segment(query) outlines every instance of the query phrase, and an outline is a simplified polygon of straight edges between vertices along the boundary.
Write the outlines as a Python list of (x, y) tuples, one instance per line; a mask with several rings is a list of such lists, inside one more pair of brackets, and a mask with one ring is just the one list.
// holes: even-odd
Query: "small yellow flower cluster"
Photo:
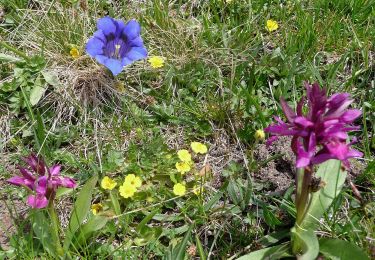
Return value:
[(142, 183), (141, 179), (133, 174), (130, 174), (125, 177), (125, 181), (124, 182), (119, 188), (120, 195), (125, 198), (129, 198), (134, 196), (135, 192), (137, 192), (137, 188), (141, 187)]
[(277, 30), (278, 28), (279, 27), (277, 22), (273, 20), (269, 19), (271, 20), (267, 20), (266, 25), (266, 30), (270, 32)]
[(92, 213), (95, 215), (96, 215), (102, 211), (103, 209), (103, 205), (100, 203), (95, 203), (97, 204), (92, 204), (91, 209)]
[(70, 51), (70, 53), (71, 57), (75, 59), (79, 57), (80, 57), (80, 53), (78, 49), (76, 47), (72, 47)]
[[(183, 175), (184, 174), (190, 171), (192, 166), (193, 166), (192, 156), (188, 150), (184, 149), (177, 151), (177, 154), (180, 161), (176, 163), (175, 167), (179, 173)], [(207, 146), (206, 145), (199, 142), (192, 142), (190, 146), (191, 146), (192, 151), (196, 154), (206, 154), (208, 150)], [(178, 196), (183, 196), (186, 192), (186, 186), (182, 183), (176, 183), (173, 188), (173, 193)], [(193, 188), (193, 192), (197, 194), (199, 194), (196, 188)], [(200, 193), (200, 188), (199, 191)]]
[(118, 182), (116, 182), (112, 179), (107, 176), (106, 176), (102, 179), (101, 183), (101, 187), (106, 190), (111, 190), (116, 187), (117, 183)]
[(265, 138), (265, 132), (263, 130), (259, 129), (255, 132), (254, 136), (256, 140), (264, 140)]
[(148, 60), (152, 68), (160, 68), (164, 66), (164, 58), (160, 56), (151, 56)]

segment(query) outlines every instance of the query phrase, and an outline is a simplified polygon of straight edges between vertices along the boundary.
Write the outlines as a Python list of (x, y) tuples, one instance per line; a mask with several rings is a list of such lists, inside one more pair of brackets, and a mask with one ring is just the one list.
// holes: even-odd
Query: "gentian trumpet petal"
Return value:
[(135, 20), (131, 20), (125, 24), (123, 21), (114, 19), (108, 16), (98, 20), (97, 24), (98, 30), (94, 34), (92, 38), (87, 41), (86, 48), (87, 53), (94, 58), (101, 64), (105, 66), (116, 76), (122, 71), (124, 66), (128, 65), (135, 61), (146, 58), (148, 54), (146, 49), (143, 44), (143, 41), (140, 35), (141, 28), (139, 23)]

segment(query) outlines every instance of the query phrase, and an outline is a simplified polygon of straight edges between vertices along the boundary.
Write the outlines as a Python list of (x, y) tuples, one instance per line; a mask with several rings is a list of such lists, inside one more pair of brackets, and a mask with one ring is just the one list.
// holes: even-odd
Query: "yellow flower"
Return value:
[(133, 196), (134, 196), (135, 192), (136, 192), (136, 188), (135, 186), (128, 183), (124, 182), (119, 188), (120, 195), (125, 198), (129, 198)]
[(189, 163), (185, 162), (177, 162), (175, 166), (176, 166), (177, 171), (181, 173), (182, 174), (183, 174), (190, 171), (191, 169), (191, 167)]
[(257, 129), (254, 135), (255, 139), (260, 140), (264, 140), (265, 138), (265, 134), (263, 130), (259, 129), (258, 131)]
[(141, 187), (142, 183), (141, 179), (139, 178), (141, 177), (136, 177), (134, 174), (130, 174), (125, 177), (125, 182), (123, 183), (128, 184), (134, 186), (136, 188), (137, 188)]
[(199, 186), (195, 185), (194, 184), (193, 189), (194, 194), (198, 195), (202, 193), (201, 192), (205, 191), (204, 190), (204, 187), (203, 186)]
[(174, 185), (173, 189), (173, 193), (178, 196), (181, 196), (185, 194), (186, 193), (186, 189), (185, 185), (181, 184), (182, 183), (178, 183)]
[(101, 187), (104, 189), (108, 190), (112, 190), (117, 184), (116, 182), (107, 176), (106, 176), (102, 179), (101, 183)]
[(203, 154), (207, 153), (207, 149), (208, 150), (206, 145), (199, 142), (192, 142), (191, 145), (192, 150), (196, 153), (199, 154), (199, 153)]
[(182, 149), (183, 150), (179, 150), (177, 153), (179, 158), (182, 162), (187, 162), (187, 163), (191, 162), (191, 155), (188, 150)]
[(74, 48), (71, 48), (70, 53), (71, 57), (75, 58), (75, 59), (79, 57), (80, 55), (79, 51), (76, 47), (72, 47)]
[(276, 21), (272, 20), (267, 20), (266, 25), (266, 29), (270, 32), (274, 31), (278, 29), (278, 23)]
[(101, 211), (103, 210), (103, 205), (100, 203), (96, 203), (98, 204), (92, 204), (91, 209), (92, 213), (95, 215), (96, 215)]
[(160, 56), (151, 56), (148, 61), (149, 61), (150, 64), (152, 68), (160, 68), (164, 66), (164, 58)]

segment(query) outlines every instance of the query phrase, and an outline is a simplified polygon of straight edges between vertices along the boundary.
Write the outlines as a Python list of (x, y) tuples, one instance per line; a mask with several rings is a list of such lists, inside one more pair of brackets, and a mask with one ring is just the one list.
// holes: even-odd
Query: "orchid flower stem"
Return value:
[(60, 240), (59, 234), (60, 226), (57, 214), (56, 213), (56, 209), (55, 211), (53, 200), (50, 200), (50, 202), (47, 208), (48, 208), (48, 212), (50, 216), (52, 223), (53, 234), (56, 248), (56, 250), (59, 256), (63, 256), (64, 255), (64, 251), (61, 245)]
[[(309, 202), (310, 198), (310, 189), (309, 187), (311, 182), (312, 176), (312, 172), (311, 167), (306, 167), (297, 170), (297, 179), (296, 177), (297, 183), (296, 202), (296, 208), (297, 212), (295, 228), (297, 232), (301, 231), (302, 227), (301, 226), (304, 219), (307, 211), (310, 204)], [(302, 247), (302, 242), (297, 236), (292, 238), (292, 251), (297, 254), (301, 251)]]

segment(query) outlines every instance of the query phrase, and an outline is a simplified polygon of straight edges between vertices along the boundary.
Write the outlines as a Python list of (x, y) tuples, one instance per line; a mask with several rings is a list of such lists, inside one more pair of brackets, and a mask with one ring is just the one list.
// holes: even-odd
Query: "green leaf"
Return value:
[(352, 260), (357, 259), (366, 260), (370, 258), (358, 247), (358, 246), (347, 241), (342, 240), (338, 239), (333, 239), (323, 238), (319, 240), (320, 252), (325, 256), (334, 260)]
[(38, 77), (35, 81), (35, 85), (32, 89), (30, 93), (30, 102), (31, 106), (33, 106), (37, 104), (40, 100), (44, 94), (46, 90), (46, 88), (42, 86), (39, 78)]
[(319, 220), (323, 215), (329, 207), (334, 199), (340, 192), (345, 181), (347, 173), (341, 169), (341, 165), (340, 161), (336, 160), (330, 160), (320, 165), (316, 174), (316, 177), (320, 177), (325, 184), (325, 186), (318, 191), (313, 194), (311, 199), (310, 206), (302, 223), (301, 224), (302, 229), (313, 229), (319, 224)]
[(38, 238), (42, 244), (44, 249), (51, 255), (56, 257), (57, 253), (55, 243), (52, 238), (53, 238), (50, 222), (46, 217), (43, 211), (39, 210), (35, 210), (33, 214), (31, 220), (32, 218), (32, 226), (35, 233)]
[(289, 244), (281, 244), (283, 245), (279, 245), (271, 247), (270, 247), (252, 252), (237, 259), (238, 260), (254, 260), (267, 259), (271, 260), (278, 259), (285, 257), (291, 256), (288, 252), (289, 248)]
[(316, 259), (319, 253), (319, 245), (318, 240), (315, 234), (312, 230), (304, 230), (300, 229), (296, 230), (295, 226), (291, 229), (292, 235), (292, 240), (300, 242), (301, 247), (302, 251), (303, 254), (297, 257), (300, 260), (307, 260)]
[(60, 82), (57, 76), (54, 74), (50, 72), (46, 71), (41, 71), (41, 72), (43, 76), (45, 81), (49, 84), (53, 86), (59, 86), (60, 84)]
[(164, 257), (164, 259), (169, 260), (181, 260), (185, 259), (186, 251), (186, 247), (192, 230), (194, 225), (191, 225), (185, 235), (182, 241), (176, 247), (172, 248), (169, 249), (169, 250)]
[(94, 232), (99, 230), (105, 226), (108, 221), (108, 218), (104, 216), (99, 215), (95, 215), (89, 219), (88, 222), (82, 225), (81, 228), (78, 233), (76, 242), (78, 245), (82, 245), (85, 241), (92, 236)]
[(136, 231), (141, 234), (144, 232), (146, 225), (154, 216), (158, 211), (158, 209), (157, 209), (153, 211), (149, 214), (140, 222), (136, 228)]
[(11, 63), (17, 62), (22, 60), (18, 58), (7, 54), (1, 53), (0, 54), (0, 61), (7, 62), (13, 62)]
[(205, 260), (207, 259), (206, 252), (205, 252), (201, 242), (198, 235), (195, 235), (196, 244), (198, 251), (200, 259), (201, 260)]
[(64, 250), (67, 250), (75, 233), (79, 228), (85, 219), (90, 209), (93, 191), (96, 185), (98, 179), (97, 174), (87, 181), (79, 193), (76, 200), (72, 214), (71, 213), (69, 224), (66, 231), (66, 237), (64, 241)]
[(114, 193), (116, 192), (111, 190), (110, 193), (110, 198), (116, 215), (120, 215), (121, 213), (121, 209), (118, 198), (117, 193)]

